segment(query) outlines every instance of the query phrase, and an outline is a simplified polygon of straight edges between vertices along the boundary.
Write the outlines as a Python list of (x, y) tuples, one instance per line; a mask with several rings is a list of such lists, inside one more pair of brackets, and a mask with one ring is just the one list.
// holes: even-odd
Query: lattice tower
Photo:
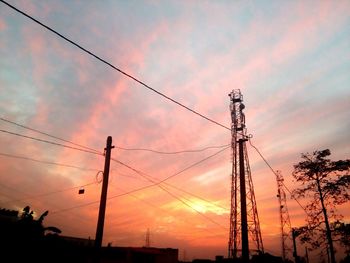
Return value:
[(231, 121), (232, 147), (232, 155), (231, 200), (230, 227), (228, 250), (228, 258), (235, 258), (242, 257), (243, 261), (249, 261), (249, 256), (254, 251), (260, 253), (264, 251), (256, 202), (255, 197), (254, 190), (246, 144), (249, 139), (246, 132), (245, 117), (243, 111), (245, 107), (243, 103), (243, 97), (239, 89), (235, 89), (229, 94), (230, 100)]
[(291, 233), (292, 229), (288, 211), (286, 199), (286, 195), (284, 189), (284, 180), (282, 175), (280, 171), (276, 171), (277, 188), (278, 190), (277, 195), (279, 202), (280, 217), (281, 229), (281, 243), (282, 257), (283, 261), (286, 261), (287, 259), (291, 260), (292, 258), (292, 242)]
[(145, 247), (150, 247), (150, 231), (148, 227), (146, 234), (145, 245)]

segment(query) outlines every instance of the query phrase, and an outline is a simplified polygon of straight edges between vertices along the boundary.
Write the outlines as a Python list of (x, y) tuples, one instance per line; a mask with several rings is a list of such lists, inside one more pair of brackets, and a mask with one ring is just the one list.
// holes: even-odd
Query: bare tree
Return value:
[(306, 209), (308, 215), (307, 222), (307, 226), (300, 229), (302, 241), (306, 241), (315, 247), (321, 247), (323, 241), (327, 241), (331, 263), (335, 263), (335, 254), (332, 237), (330, 220), (338, 220), (342, 217), (336, 214), (336, 206), (344, 203), (350, 200), (349, 190), (350, 182), (350, 159), (344, 160), (332, 161), (326, 157), (332, 155), (329, 149), (320, 151), (316, 151), (311, 154), (307, 153), (301, 155), (302, 161), (295, 165), (293, 175), (297, 182), (301, 183), (301, 186), (293, 191), (293, 195), (297, 198), (307, 198), (308, 202)]

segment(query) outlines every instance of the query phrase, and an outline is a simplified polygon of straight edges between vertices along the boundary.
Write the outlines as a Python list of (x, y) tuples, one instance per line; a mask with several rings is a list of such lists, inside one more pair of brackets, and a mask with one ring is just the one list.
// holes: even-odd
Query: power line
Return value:
[(122, 74), (140, 84), (146, 88), (168, 100), (189, 111), (199, 116), (204, 119), (224, 128), (228, 130), (232, 130), (230, 128), (192, 109), (178, 101), (153, 88), (142, 81), (131, 75), (122, 70), (111, 63), (95, 54), (67, 37), (66, 37), (52, 28), (39, 21), (33, 17), (10, 4), (2, 0), (0, 0), (2, 2), (14, 10), (35, 22), (36, 23), (50, 31), (78, 48), (103, 63)]
[[(138, 174), (145, 178), (149, 181), (156, 185), (172, 197), (179, 201), (183, 204), (191, 209), (206, 219), (219, 226), (225, 229), (227, 228), (218, 223), (214, 220), (204, 214), (184, 200), (172, 193), (157, 182), (153, 179), (149, 178), (149, 176), (145, 176), (142, 172), (138, 171)], [(137, 171), (136, 169), (133, 170)], [(187, 201), (189, 201), (188, 199)]]
[(48, 134), (49, 133), (43, 132), (42, 131), (32, 128), (31, 128), (22, 124), (17, 123), (13, 121), (0, 117), (0, 121), (1, 120), (8, 123), (15, 125), (22, 128), (36, 132), (40, 134), (45, 135), (52, 138), (66, 142), (79, 147), (84, 148), (88, 150), (93, 151), (99, 153), (100, 153), (99, 151), (89, 147), (79, 144), (73, 142), (56, 136)]
[[(55, 214), (71, 210), (83, 207), (92, 205), (93, 204), (97, 204), (101, 201), (98, 200), (97, 201), (93, 201), (88, 203), (82, 204), (75, 206), (58, 210), (51, 212), (51, 214)], [(125, 192), (121, 194), (115, 195), (107, 198), (108, 200), (124, 196), (129, 195), (136, 192), (141, 191), (143, 190), (151, 187), (155, 185), (146, 185), (146, 186), (139, 188), (126, 192)]]
[[(169, 176), (164, 179), (160, 180), (156, 185), (158, 185), (186, 171), (199, 164), (204, 162), (213, 157), (219, 154), (229, 148), (230, 147), (227, 147), (205, 158), (198, 161), (191, 165), (186, 167), (178, 172)], [(116, 159), (111, 158), (111, 160), (112, 160), (136, 172), (137, 173), (143, 173), (134, 168)]]
[[(156, 185), (171, 196), (176, 199), (182, 203), (186, 206), (193, 210), (198, 214), (210, 221), (217, 225), (225, 229), (227, 228), (223, 226), (215, 221), (198, 210), (185, 201), (179, 197), (172, 193), (161, 185), (160, 184), (161, 180), (160, 182), (158, 182), (151, 177), (133, 168), (132, 168), (129, 166), (123, 165), (125, 166), (132, 170), (136, 172), (136, 170), (138, 174), (145, 178), (149, 181)], [(186, 200), (190, 202), (188, 199)]]
[[(209, 146), (199, 149), (175, 151), (169, 152), (156, 150), (152, 149), (142, 148), (130, 148), (119, 146), (115, 146), (115, 148), (127, 151), (143, 151), (154, 152), (154, 153), (170, 155), (184, 153), (188, 153), (201, 152), (210, 149), (224, 148), (225, 147), (230, 146), (230, 144), (225, 144), (227, 145), (219, 145)], [(10, 120), (0, 117), (0, 120), (11, 124), (31, 131), (59, 140), (66, 142), (71, 144), (88, 150), (93, 151), (97, 153), (102, 154), (102, 153), (95, 149), (70, 141), (54, 135), (49, 134), (49, 133), (38, 130)]]
[(170, 184), (166, 182), (163, 183), (166, 184), (166, 185), (171, 187), (177, 190), (187, 194), (201, 200), (214, 206), (218, 207), (227, 211), (228, 211), (228, 208), (215, 203), (215, 202), (212, 201), (197, 195), (189, 192), (185, 190)]
[(155, 150), (151, 149), (141, 148), (127, 148), (119, 146), (115, 146), (115, 148), (127, 151), (146, 151), (161, 154), (172, 155), (174, 154), (187, 153), (202, 152), (209, 149), (213, 149), (222, 148), (230, 146), (230, 144), (226, 144), (226, 145), (213, 146), (209, 146), (204, 148), (191, 150), (185, 150), (168, 152)]
[[(185, 190), (175, 186), (168, 183), (163, 180), (162, 181), (158, 181), (153, 177), (149, 175), (144, 172), (138, 170), (122, 162), (117, 160), (112, 160), (124, 166), (138, 174), (147, 180), (152, 182), (155, 183), (156, 186), (159, 186), (161, 184), (165, 184), (177, 190), (187, 194), (201, 200), (211, 204), (211, 205), (222, 208), (222, 209), (227, 210), (227, 208), (217, 204), (211, 201), (199, 196), (189, 192)], [(167, 180), (171, 178), (172, 177), (167, 177), (165, 180)], [(211, 157), (215, 156), (217, 154), (213, 155)], [(217, 153), (220, 153), (221, 151)]]
[(5, 130), (0, 129), (0, 133), (1, 132), (17, 136), (29, 139), (35, 140), (41, 142), (50, 144), (63, 147), (80, 151), (90, 153), (97, 155), (102, 155), (104, 154), (93, 151), (83, 149), (66, 145), (50, 141), (37, 138), (20, 134), (12, 132)]
[[(257, 148), (257, 147), (254, 146), (251, 142), (251, 138), (249, 138), (249, 142), (250, 144), (257, 152), (263, 160), (267, 166), (268, 166), (275, 176), (277, 176), (276, 172), (275, 171), (268, 162)], [(306, 210), (297, 199), (293, 196), (291, 192), (288, 188), (284, 183), (283, 181), (282, 183), (283, 185), (290, 194), (292, 199), (294, 199), (298, 204), (304, 211), (306, 214), (307, 216), (308, 214)]]
[[(139, 188), (134, 189), (130, 191), (120, 194), (108, 197), (108, 200), (120, 197), (127, 195), (153, 187), (171, 178), (180, 174), (193, 167), (218, 154), (227, 148), (220, 150), (220, 151), (193, 164), (172, 175), (171, 175), (159, 182), (150, 184)], [(99, 199), (98, 201), (93, 201), (88, 203), (82, 204), (68, 208), (57, 210), (50, 213), (54, 214), (63, 212), (83, 207), (99, 203)], [(110, 159), (125, 166), (126, 164), (122, 163), (119, 161), (115, 159), (112, 158)], [(137, 170), (129, 166), (126, 166), (128, 168), (135, 171), (136, 172)]]
[[(146, 204), (148, 204), (147, 205), (159, 210), (165, 214), (167, 214), (172, 216), (172, 214), (166, 210), (153, 204), (152, 203), (147, 201), (143, 199), (138, 197), (138, 196), (131, 194), (129, 194), (129, 196)], [(187, 221), (189, 220), (185, 220), (182, 218), (177, 218), (184, 222), (192, 225), (192, 222)], [(214, 232), (208, 229), (204, 229), (200, 232), (204, 231), (214, 233)], [(116, 187), (118, 190), (123, 191), (123, 189)]]
[[(89, 171), (99, 171), (98, 169), (86, 168), (72, 165), (53, 162), (40, 160), (28, 157), (9, 154), (0, 152), (0, 156), (3, 156), (11, 158), (21, 159), (36, 162), (45, 164), (54, 165), (65, 167), (72, 168)], [(226, 210), (228, 209), (215, 203), (211, 201), (194, 194), (191, 193), (185, 190), (165, 182), (162, 182), (169, 186), (173, 188), (183, 192), (189, 195), (193, 196), (197, 198), (213, 205), (221, 208)], [(146, 174), (146, 173), (140, 171), (133, 168), (132, 169), (132, 170), (145, 178), (145, 175), (151, 178), (153, 178), (151, 176)], [(119, 161), (116, 161), (120, 164), (130, 169), (131, 167)], [(132, 176), (130, 176), (118, 173), (118, 174), (122, 176), (130, 177)], [(217, 154), (213, 154), (215, 155), (209, 156), (209, 158), (214, 156)], [(133, 178), (137, 178), (138, 177), (131, 177)], [(218, 152), (219, 153), (222, 151)]]
[[(150, 176), (129, 166), (130, 165), (126, 165), (121, 162), (117, 161), (119, 163), (134, 171), (151, 182), (155, 185), (156, 185), (171, 196), (179, 201), (183, 204), (191, 209), (201, 216), (215, 224), (225, 229), (227, 228), (223, 226), (222, 225), (211, 218), (207, 216), (203, 213), (201, 212), (190, 204), (191, 201), (185, 198), (184, 197), (185, 200), (177, 196), (168, 190), (163, 186), (161, 185), (162, 181), (157, 182), (157, 181)], [(166, 180), (170, 178), (172, 177), (167, 177)], [(204, 200), (203, 198), (197, 197), (198, 198)], [(209, 203), (213, 203), (209, 201)], [(220, 153), (221, 151), (217, 152)], [(186, 192), (189, 194), (191, 193)], [(217, 206), (216, 204), (213, 205)], [(226, 150), (228, 148), (227, 146)]]
[(169, 191), (165, 188), (163, 186), (159, 185), (160, 188), (171, 196), (179, 201), (191, 209), (204, 218), (219, 226), (224, 229), (227, 230), (227, 228), (214, 220), (211, 218), (207, 216), (203, 213), (199, 211), (199, 210), (192, 206), (188, 203), (179, 197)]
[(26, 197), (27, 198), (23, 198), (11, 200), (4, 202), (5, 203), (16, 202), (25, 200), (30, 199), (35, 199), (39, 197), (42, 197), (51, 195), (55, 194), (72, 190), (83, 187), (89, 186), (93, 184), (96, 184), (96, 182), (93, 182), (78, 186), (76, 186), (72, 187), (63, 189), (50, 192), (40, 194)]
[(59, 163), (48, 161), (40, 160), (28, 157), (15, 155), (11, 154), (3, 153), (0, 152), (0, 156), (3, 156), (11, 158), (26, 160), (40, 163), (52, 165), (60, 166), (64, 167), (73, 168), (81, 170), (90, 171), (99, 171), (98, 169), (86, 168), (72, 165)]

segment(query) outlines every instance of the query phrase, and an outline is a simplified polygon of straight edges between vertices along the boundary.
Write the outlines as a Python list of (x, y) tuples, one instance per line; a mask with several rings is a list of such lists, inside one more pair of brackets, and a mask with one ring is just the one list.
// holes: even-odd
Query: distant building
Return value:
[(72, 245), (82, 247), (93, 247), (94, 245), (94, 240), (89, 238), (88, 239), (84, 238), (73, 237), (69, 236), (64, 236), (60, 235), (60, 238), (66, 242)]
[(13, 223), (11, 222), (16, 222), (20, 219), (19, 218), (18, 216), (19, 212), (15, 210), (11, 210), (2, 208), (1, 210), (0, 208), (0, 223), (8, 222)]
[(103, 247), (101, 251), (101, 263), (133, 263), (178, 263), (178, 249), (166, 248), (141, 247)]
[[(35, 259), (36, 262), (41, 263), (46, 262), (59, 263), (63, 262), (68, 263), (72, 262), (77, 263), (89, 263), (93, 262), (95, 252), (94, 243), (94, 239), (88, 238), (83, 238), (67, 236), (63, 236), (56, 234), (40, 232), (40, 236), (35, 230), (32, 224), (21, 224), (21, 222), (18, 211), (4, 209), (0, 209), (0, 249), (3, 253), (0, 256), (0, 261), (6, 258), (16, 256), (13, 262), (22, 262), (28, 259), (28, 256)], [(178, 249), (166, 248), (142, 247), (114, 247), (110, 246), (100, 248), (100, 258), (99, 263), (178, 263)]]
[[(178, 249), (166, 248), (142, 247), (116, 247), (109, 246), (101, 248), (100, 259), (100, 263), (178, 263)], [(84, 256), (93, 254), (94, 246), (94, 240), (89, 238), (81, 238), (65, 236), (59, 236), (64, 242), (66, 246), (75, 248), (73, 253), (75, 254), (75, 258), (79, 258), (84, 262), (82, 255), (77, 255), (83, 252)]]

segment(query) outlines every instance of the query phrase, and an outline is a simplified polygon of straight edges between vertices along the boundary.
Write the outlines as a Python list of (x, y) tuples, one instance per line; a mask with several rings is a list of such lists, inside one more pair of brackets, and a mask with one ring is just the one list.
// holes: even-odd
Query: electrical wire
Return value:
[(42, 131), (32, 128), (31, 128), (22, 124), (17, 123), (13, 121), (6, 119), (2, 117), (0, 117), (0, 120), (17, 126), (28, 130), (33, 131), (46, 136), (59, 140), (66, 142), (79, 147), (92, 151), (99, 153), (100, 153), (99, 151), (89, 147), (79, 144), (73, 142), (56, 136), (48, 134), (49, 133), (43, 132)]
[[(150, 182), (156, 183), (157, 186), (161, 184), (164, 184), (177, 190), (187, 194), (196, 198), (212, 205), (218, 207), (227, 211), (228, 209), (209, 200), (194, 194), (189, 192), (185, 190), (170, 184), (168, 182), (164, 181), (156, 181), (159, 180), (155, 178), (144, 172), (138, 170), (118, 160), (113, 160), (123, 166), (124, 166), (138, 174), (142, 177), (149, 181), (152, 180), (154, 180)], [(166, 179), (167, 180), (170, 178)]]
[(204, 218), (208, 220), (222, 228), (226, 230), (229, 230), (226, 227), (217, 222), (211, 218), (207, 216), (203, 213), (201, 212), (190, 204), (185, 201), (179, 197), (169, 191), (161, 185), (159, 185), (160, 188), (174, 198), (179, 201), (183, 204), (191, 209)]
[(0, 152), (0, 156), (4, 156), (6, 157), (19, 159), (31, 161), (46, 164), (60, 166), (64, 167), (73, 168), (81, 170), (90, 171), (99, 171), (98, 169), (86, 168), (72, 165), (59, 163), (49, 161), (45, 161), (32, 158), (28, 157), (15, 155), (11, 154), (3, 153)]
[[(161, 185), (162, 181), (164, 184), (164, 180), (160, 181), (156, 181), (155, 179), (150, 176), (127, 165), (117, 160), (114, 160), (117, 162), (130, 169), (134, 171), (144, 178), (153, 183), (153, 185), (156, 185), (161, 189), (171, 196), (179, 201), (183, 204), (188, 207), (194, 211), (198, 214), (215, 224), (225, 229), (227, 228), (225, 227), (209, 217), (204, 214), (190, 204), (191, 201), (185, 198), (184, 197), (185, 200), (177, 196), (168, 190), (163, 186)], [(219, 153), (223, 151), (224, 150), (222, 150), (217, 153), (211, 156), (212, 157)], [(167, 180), (171, 178), (170, 176), (165, 179), (166, 180)], [(211, 202), (209, 203), (214, 204), (216, 207), (217, 205)], [(205, 199), (199, 198), (203, 200)], [(224, 148), (227, 149), (228, 147)]]
[(227, 228), (222, 225), (211, 218), (207, 216), (191, 205), (189, 200), (186, 201), (172, 193), (164, 187), (163, 186), (158, 184), (159, 183), (152, 179), (151, 179), (146, 176), (142, 175), (141, 171), (139, 174), (146, 179), (154, 184), (157, 184), (157, 186), (168, 194), (175, 199), (179, 201), (183, 204), (191, 209), (201, 216), (215, 224), (227, 230)]
[[(0, 156), (4, 156), (6, 157), (19, 159), (31, 161), (45, 164), (54, 165), (71, 168), (87, 171), (97, 171), (96, 178), (96, 182), (99, 183), (103, 180), (98, 180), (98, 174), (102, 173), (103, 175), (103, 172), (97, 169), (87, 168), (77, 166), (73, 165), (59, 163), (47, 161), (40, 160), (23, 156), (13, 155), (14, 154), (1, 153), (0, 151)], [(222, 208), (222, 209), (227, 210), (227, 208), (223, 206), (217, 204), (209, 200), (189, 192), (176, 186), (170, 184), (166, 182), (163, 182), (164, 184), (177, 190), (192, 196), (196, 198), (211, 204), (211, 205)], [(126, 177), (134, 178), (139, 179), (139, 177), (132, 176), (118, 173), (118, 175)], [(138, 171), (140, 173), (146, 175), (144, 172)], [(156, 179), (148, 175), (147, 176), (153, 179)]]
[[(0, 152), (0, 156), (2, 156), (19, 159), (31, 161), (45, 164), (54, 165), (65, 167), (73, 168), (86, 171), (97, 171), (96, 180), (99, 184), (102, 180), (98, 180), (97, 177), (99, 173), (104, 173), (98, 169), (86, 168), (72, 165), (53, 162), (48, 161), (44, 161), (36, 159), (23, 156), (14, 155)], [(209, 200), (199, 196), (191, 193), (185, 190), (170, 184), (166, 182), (162, 182), (165, 184), (179, 191), (183, 192), (196, 198), (211, 204), (217, 207), (219, 207), (225, 210), (227, 210), (227, 208), (219, 205)], [(155, 180), (156, 179), (149, 175), (135, 169), (132, 171), (137, 171), (137, 173), (145, 178), (145, 176), (147, 176)], [(138, 178), (139, 177), (135, 177), (118, 173), (118, 174), (122, 176), (134, 178)], [(128, 168), (131, 166), (127, 166)], [(120, 163), (121, 165), (121, 162), (117, 162)]]
[(127, 151), (146, 151), (161, 154), (172, 155), (174, 154), (187, 153), (202, 152), (209, 149), (213, 149), (222, 148), (230, 146), (230, 144), (226, 144), (226, 145), (213, 146), (209, 146), (201, 149), (187, 150), (176, 151), (170, 152), (160, 151), (151, 149), (141, 148), (127, 148), (119, 146), (115, 146), (115, 148)]
[[(169, 152), (161, 151), (152, 149), (142, 148), (128, 148), (119, 146), (115, 146), (115, 148), (127, 151), (143, 151), (154, 152), (154, 153), (170, 155), (184, 153), (188, 153), (201, 152), (209, 149), (213, 149), (222, 148), (230, 146), (230, 143), (225, 145), (208, 146), (200, 149), (186, 150), (177, 151)], [(102, 153), (95, 149), (79, 144), (76, 143), (50, 134), (46, 132), (41, 131), (10, 120), (0, 117), (0, 120), (11, 124), (31, 131), (59, 140), (66, 142), (71, 144), (97, 153), (102, 154)]]
[(93, 151), (83, 149), (66, 145), (50, 141), (37, 138), (16, 133), (5, 130), (0, 129), (0, 133), (1, 132), (17, 136), (29, 139), (35, 140), (41, 142), (50, 144), (63, 147), (80, 151), (88, 153), (92, 153), (92, 154), (104, 156), (102, 155), (104, 154)]
[[(227, 147), (215, 153), (200, 160), (189, 166), (188, 166), (181, 170), (176, 173), (169, 176), (164, 179), (160, 180), (156, 185), (158, 185), (180, 174), (200, 164), (217, 155), (229, 148), (230, 147)], [(136, 169), (116, 159), (112, 158), (110, 159), (132, 170), (137, 173), (143, 173)]]
[(63, 189), (50, 192), (40, 194), (26, 197), (26, 198), (15, 199), (4, 202), (5, 203), (11, 203), (25, 200), (30, 199), (35, 199), (37, 198), (51, 195), (68, 191), (84, 187), (89, 186), (95, 184), (96, 184), (96, 182), (92, 182), (83, 185), (77, 186), (72, 187)]
[(192, 109), (178, 101), (163, 93), (159, 91), (133, 76), (127, 73), (106, 60), (100, 57), (91, 51), (90, 51), (57, 31), (41, 22), (36, 19), (23, 11), (22, 11), (10, 4), (5, 1), (1, 0), (0, 1), (17, 12), (23, 15), (41, 26), (45, 28), (59, 37), (70, 43), (86, 53), (90, 55), (96, 59), (127, 77), (138, 83), (149, 90), (174, 103), (181, 107), (210, 122), (231, 131), (231, 128), (228, 127)]
[[(277, 175), (275, 171), (271, 166), (266, 159), (257, 148), (258, 147), (256, 147), (251, 143), (251, 139), (249, 136), (249, 142), (252, 147), (253, 147), (263, 160), (265, 163), (270, 169), (277, 178)], [(283, 181), (282, 183), (283, 185), (290, 194), (291, 196), (291, 198), (293, 198), (303, 210), (306, 214), (307, 216), (308, 214), (306, 210), (297, 199), (293, 196), (291, 192), (288, 188), (284, 183)]]
[[(154, 184), (154, 183), (138, 188), (132, 190), (124, 193), (108, 197), (108, 200), (124, 196), (150, 188), (155, 186), (163, 182), (180, 174), (197, 165), (214, 156), (218, 154), (227, 148), (220, 150), (220, 151), (197, 162), (196, 163), (189, 166), (174, 174), (169, 176), (161, 181)], [(87, 203), (63, 209), (58, 210), (51, 212), (51, 214), (55, 214), (75, 209), (99, 203), (101, 201), (97, 200), (99, 201), (94, 201)], [(111, 158), (111, 160), (112, 160), (123, 165), (125, 165), (127, 165), (123, 163), (123, 164), (119, 161)], [(134, 168), (133, 168), (129, 166), (125, 166), (128, 168), (132, 170), (134, 170)], [(137, 171), (135, 168), (135, 173)]]
[[(131, 194), (128, 195), (135, 199), (148, 205), (149, 206), (161, 211), (162, 213), (173, 216), (171, 213), (164, 209), (155, 205), (154, 204), (143, 199), (138, 197), (138, 196)], [(182, 221), (188, 224), (191, 224), (192, 226), (192, 222), (190, 222), (186, 220), (182, 219), (184, 218), (178, 218)], [(118, 187), (116, 187), (118, 190), (122, 191), (124, 190)]]
[(229, 211), (229, 209), (228, 208), (215, 203), (215, 202), (212, 201), (195, 194), (189, 192), (185, 190), (170, 184), (168, 182), (164, 182), (164, 184), (170, 187), (187, 194), (196, 198), (212, 205), (213, 206), (218, 207), (225, 210), (225, 211)]

